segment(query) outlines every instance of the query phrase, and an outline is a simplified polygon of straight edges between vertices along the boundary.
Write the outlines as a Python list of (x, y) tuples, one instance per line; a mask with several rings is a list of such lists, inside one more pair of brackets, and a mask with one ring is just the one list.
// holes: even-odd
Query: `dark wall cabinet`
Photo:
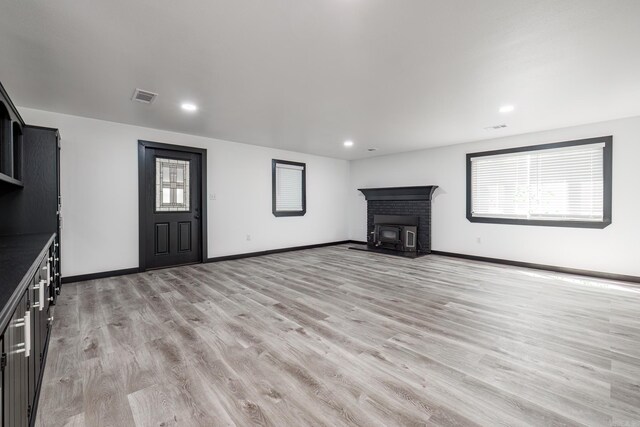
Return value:
[(59, 233), (61, 206), (59, 175), (59, 132), (55, 129), (26, 125), (24, 130), (22, 155), (24, 159), (24, 169), (22, 173), (22, 179), (23, 187), (15, 188), (0, 195), (0, 214), (4, 220), (0, 222), (0, 235), (11, 235), (50, 232)]
[(0, 84), (0, 190), (6, 187), (22, 187), (22, 154), (23, 132), (24, 122), (2, 86)]
[(1, 378), (0, 383), (0, 418), (2, 427), (34, 426), (42, 375), (44, 368), (53, 318), (52, 308), (60, 291), (60, 236), (61, 214), (60, 179), (60, 139), (57, 129), (25, 125), (0, 83), (0, 355)]

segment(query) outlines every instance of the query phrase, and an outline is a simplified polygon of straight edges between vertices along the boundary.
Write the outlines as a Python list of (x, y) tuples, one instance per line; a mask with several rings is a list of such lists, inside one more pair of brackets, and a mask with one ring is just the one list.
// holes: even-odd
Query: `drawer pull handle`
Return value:
[(31, 335), (30, 320), (30, 313), (31, 312), (27, 311), (24, 318), (20, 321), (15, 323), (13, 327), (24, 327), (24, 333), (25, 341), (15, 345), (19, 348), (14, 352), (19, 353), (25, 353), (25, 357), (29, 357), (30, 353), (31, 341), (30, 333)]
[(31, 318), (30, 311), (26, 311), (28, 312), (25, 312), (25, 358), (29, 357), (30, 356), (31, 348)]
[(39, 289), (39, 300), (38, 308), (39, 306), (39, 311), (42, 311), (44, 307), (44, 303), (45, 295), (44, 297), (45, 286), (45, 282), (44, 280), (40, 280), (38, 289)]

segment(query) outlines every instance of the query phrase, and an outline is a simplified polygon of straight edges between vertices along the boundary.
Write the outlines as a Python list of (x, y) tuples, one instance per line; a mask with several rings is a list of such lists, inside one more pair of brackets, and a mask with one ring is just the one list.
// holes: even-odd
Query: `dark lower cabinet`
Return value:
[(6, 362), (5, 350), (4, 345), (4, 336), (0, 335), (0, 354), (2, 358), (0, 362), (2, 367), (0, 373), (0, 420), (4, 420), (3, 408), (4, 404), (4, 382), (3, 373)]
[(51, 320), (50, 310), (57, 282), (54, 276), (56, 263), (56, 240), (53, 240), (41, 258), (37, 260), (34, 275), (28, 279), (28, 287), (20, 296), (15, 306), (14, 312), (0, 338), (2, 353), (2, 426), (9, 427), (29, 426), (34, 424), (41, 382), (48, 343)]
[(20, 300), (3, 336), (5, 351), (3, 355), (6, 359), (6, 365), (3, 370), (3, 383), (4, 403), (3, 408), (4, 426), (24, 426), (28, 425), (29, 414), (28, 401), (29, 371), (29, 346), (31, 342), (28, 332), (29, 322), (27, 307), (27, 294), (26, 291)]

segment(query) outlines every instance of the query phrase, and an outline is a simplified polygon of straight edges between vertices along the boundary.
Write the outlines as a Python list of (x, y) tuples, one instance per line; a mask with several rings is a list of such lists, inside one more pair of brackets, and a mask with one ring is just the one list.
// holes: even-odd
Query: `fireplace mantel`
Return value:
[(426, 200), (431, 201), (433, 193), (438, 186), (431, 185), (433, 186), (420, 186), (398, 187), (368, 188), (358, 189), (365, 195), (366, 201), (391, 201), (395, 200), (400, 201)]
[(409, 216), (418, 218), (417, 230), (418, 236), (418, 255), (431, 253), (431, 214), (432, 196), (438, 185), (425, 186), (389, 187), (375, 188), (366, 188), (358, 189), (365, 195), (367, 202), (367, 240), (369, 248), (374, 248), (375, 220), (376, 216)]

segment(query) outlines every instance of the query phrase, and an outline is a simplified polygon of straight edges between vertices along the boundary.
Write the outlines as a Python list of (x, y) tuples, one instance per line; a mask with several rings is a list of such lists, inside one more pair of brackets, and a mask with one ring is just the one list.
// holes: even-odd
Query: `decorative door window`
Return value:
[(190, 207), (189, 195), (190, 195), (189, 187), (190, 165), (190, 161), (164, 158), (156, 158), (156, 211), (161, 212), (180, 212), (189, 211)]

